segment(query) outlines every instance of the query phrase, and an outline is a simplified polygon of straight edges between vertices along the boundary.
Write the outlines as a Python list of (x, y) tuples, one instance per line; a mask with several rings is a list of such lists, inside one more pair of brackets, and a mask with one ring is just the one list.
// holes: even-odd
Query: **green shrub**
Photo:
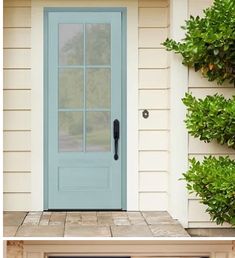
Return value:
[(173, 51), (182, 55), (183, 59), (183, 64), (194, 67), (195, 71), (200, 70), (204, 77), (208, 78), (209, 82), (216, 80), (218, 84), (222, 84), (226, 80), (235, 85), (235, 0), (215, 0), (213, 5), (204, 11), (204, 18), (190, 16), (190, 19), (186, 21), (186, 26), (181, 26), (186, 32), (185, 38), (181, 42), (177, 42), (171, 39), (167, 39), (163, 44), (168, 51)]
[(230, 159), (227, 157), (219, 157), (218, 159), (211, 157), (205, 157), (201, 163), (194, 158), (190, 160), (191, 165), (187, 173), (183, 174), (184, 178), (187, 182), (187, 187), (190, 192), (195, 192), (197, 196), (201, 198), (202, 203), (208, 206), (206, 210), (210, 215), (212, 220), (218, 224), (222, 224), (226, 221), (235, 227), (235, 161)]
[(190, 135), (198, 138), (203, 141), (208, 142), (215, 140), (220, 144), (227, 144), (227, 146), (235, 149), (235, 96), (231, 99), (226, 99), (221, 95), (208, 96), (203, 99), (197, 99), (190, 94), (186, 93), (185, 97), (182, 100), (186, 106), (188, 111), (185, 122)]

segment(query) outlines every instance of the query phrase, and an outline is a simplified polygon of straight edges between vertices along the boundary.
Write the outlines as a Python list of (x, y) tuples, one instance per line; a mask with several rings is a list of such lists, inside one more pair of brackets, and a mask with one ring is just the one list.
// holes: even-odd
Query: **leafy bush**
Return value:
[(187, 187), (190, 192), (196, 192), (196, 195), (200, 197), (202, 203), (208, 206), (206, 210), (210, 215), (212, 220), (218, 224), (222, 224), (226, 221), (235, 227), (235, 161), (230, 159), (227, 157), (219, 157), (218, 159), (211, 157), (205, 157), (201, 163), (194, 158), (190, 160), (191, 165), (187, 173), (183, 174), (184, 178), (187, 182)]
[(204, 99), (197, 99), (190, 94), (186, 93), (185, 97), (182, 99), (183, 103), (187, 106), (188, 113), (187, 113), (185, 122), (188, 130), (191, 135), (198, 138), (203, 141), (208, 142), (215, 140), (220, 144), (226, 144), (230, 147), (235, 148), (235, 96), (231, 99), (226, 99), (221, 95), (208, 96)]
[(183, 59), (183, 64), (194, 67), (195, 71), (200, 70), (204, 77), (208, 78), (209, 82), (216, 80), (218, 84), (222, 84), (226, 80), (235, 85), (235, 0), (214, 0), (214, 4), (208, 9), (204, 10), (204, 18), (190, 16), (190, 19), (186, 21), (186, 26), (181, 26), (186, 32), (186, 36), (180, 43), (168, 38), (163, 44), (168, 51), (173, 51), (182, 55)]

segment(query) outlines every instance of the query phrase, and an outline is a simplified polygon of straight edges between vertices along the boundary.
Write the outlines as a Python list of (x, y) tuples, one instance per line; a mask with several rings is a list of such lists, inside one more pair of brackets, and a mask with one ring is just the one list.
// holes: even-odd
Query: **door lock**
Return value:
[(114, 156), (114, 160), (118, 160), (118, 142), (120, 135), (120, 131), (119, 120), (115, 119), (113, 123), (113, 130), (114, 146), (115, 152)]

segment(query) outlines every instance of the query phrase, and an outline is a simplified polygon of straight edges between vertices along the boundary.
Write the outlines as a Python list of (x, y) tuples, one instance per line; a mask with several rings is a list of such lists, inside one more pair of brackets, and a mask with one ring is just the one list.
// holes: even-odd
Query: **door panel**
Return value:
[[(47, 87), (48, 97), (47, 109), (48, 125), (47, 129), (48, 135), (48, 209), (122, 209), (122, 162), (124, 153), (122, 153), (123, 146), (122, 137), (123, 133), (122, 122), (122, 31), (121, 12), (86, 12), (82, 11), (60, 12), (48, 12), (48, 38), (47, 42), (48, 48), (48, 83)], [(120, 136), (118, 143), (118, 160), (114, 160), (113, 122), (117, 118), (121, 123)]]

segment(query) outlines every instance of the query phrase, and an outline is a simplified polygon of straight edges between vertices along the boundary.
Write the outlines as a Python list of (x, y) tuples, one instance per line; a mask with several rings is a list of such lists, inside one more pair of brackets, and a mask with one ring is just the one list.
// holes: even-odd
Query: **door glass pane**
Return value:
[(110, 56), (111, 46), (111, 29), (110, 24), (86, 24), (86, 64), (91, 65), (110, 65)]
[(110, 151), (110, 112), (86, 112), (86, 151)]
[(86, 104), (87, 108), (110, 108), (110, 69), (102, 68), (89, 68), (88, 70), (87, 68), (87, 72), (86, 79), (87, 77), (86, 84)]
[(83, 113), (81, 112), (67, 112), (61, 111), (63, 112), (59, 112), (59, 151), (82, 151), (83, 149)]
[(83, 69), (75, 68), (64, 68), (59, 70), (59, 108), (82, 108), (83, 106), (83, 86), (84, 88), (83, 80), (84, 76), (83, 75)]
[(83, 54), (84, 46), (84, 39), (83, 24), (60, 24), (59, 27), (59, 64), (62, 65), (81, 65), (84, 63), (83, 60), (84, 52)]

